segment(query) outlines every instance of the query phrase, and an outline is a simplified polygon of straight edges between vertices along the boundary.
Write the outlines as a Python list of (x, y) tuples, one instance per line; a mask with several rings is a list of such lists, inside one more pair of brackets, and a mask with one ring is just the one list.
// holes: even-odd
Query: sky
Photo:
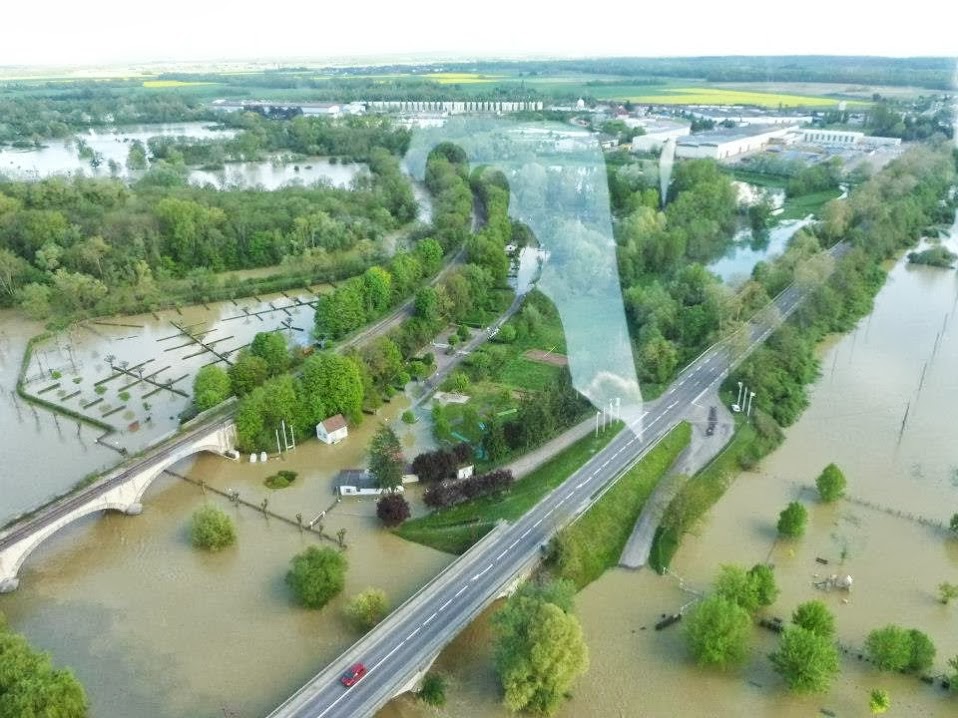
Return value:
[(484, 0), (476, 3), (447, 0), (307, 0), (232, 0), (167, 0), (148, 2), (133, 0), (40, 0), (6, 3), (0, 15), (0, 65), (80, 66), (133, 63), (303, 59), (317, 61), (436, 55), (444, 57), (603, 56), (840, 54), (901, 56), (928, 55), (958, 56), (955, 6), (946, 0), (916, 0), (890, 8), (831, 0), (805, 0), (794, 4), (764, 0), (657, 2), (597, 0), (575, 5), (563, 0)]

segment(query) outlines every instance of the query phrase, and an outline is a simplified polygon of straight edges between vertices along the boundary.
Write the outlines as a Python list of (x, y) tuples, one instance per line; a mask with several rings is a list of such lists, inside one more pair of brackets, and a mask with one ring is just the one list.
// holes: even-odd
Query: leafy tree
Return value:
[(249, 347), (250, 354), (263, 359), (266, 363), (269, 376), (275, 376), (284, 372), (289, 368), (290, 356), (286, 340), (280, 332), (259, 332), (255, 336)]
[(835, 635), (835, 618), (822, 601), (814, 600), (800, 604), (792, 614), (792, 622), (796, 625), (818, 635), (828, 639), (833, 639)]
[(713, 594), (700, 602), (691, 612), (686, 623), (686, 635), (690, 651), (693, 657), (700, 665), (717, 667), (723, 669), (742, 662), (746, 656), (748, 639), (751, 626), (751, 621), (748, 611), (735, 602), (717, 594)]
[(408, 502), (401, 493), (389, 493), (382, 496), (377, 502), (377, 515), (386, 527), (392, 527), (397, 526), (410, 517), (410, 507)]
[(792, 502), (781, 512), (777, 526), (779, 535), (790, 538), (798, 538), (804, 534), (807, 521), (807, 512), (804, 506), (797, 502)]
[(778, 650), (769, 656), (772, 664), (791, 690), (797, 693), (826, 693), (839, 672), (839, 661), (838, 652), (831, 639), (799, 626), (794, 626), (786, 629), (783, 633)]
[(375, 266), (368, 269), (363, 275), (363, 292), (367, 317), (371, 318), (384, 313), (390, 304), (392, 296), (392, 277), (388, 270)]
[(415, 314), (428, 322), (435, 322), (439, 317), (439, 300), (436, 289), (432, 287), (424, 287), (417, 291), (415, 299)]
[(71, 670), (55, 668), (48, 654), (33, 649), (23, 636), (10, 632), (5, 626), (0, 615), (0, 718), (85, 718), (89, 709), (85, 691)]
[(422, 685), (420, 689), (416, 694), (419, 699), (434, 707), (441, 707), (445, 705), (447, 700), (446, 695), (446, 681), (442, 676), (436, 673), (430, 672), (424, 677)]
[(376, 480), (379, 487), (386, 489), (393, 489), (401, 484), (404, 465), (404, 460), (399, 440), (394, 431), (388, 425), (382, 425), (377, 431), (370, 445), (369, 470)]
[(269, 368), (267, 362), (262, 357), (251, 354), (248, 350), (244, 349), (239, 354), (234, 364), (229, 368), (228, 372), (233, 392), (238, 396), (244, 396), (265, 382), (269, 375)]
[(823, 471), (816, 480), (816, 485), (822, 500), (826, 502), (832, 502), (844, 495), (845, 488), (847, 483), (844, 475), (838, 467), (832, 462)]
[(932, 667), (936, 653), (936, 648), (928, 635), (916, 629), (909, 629), (909, 635), (911, 642), (910, 658), (907, 666), (907, 670), (913, 673), (923, 673)]
[(952, 515), (950, 522), (950, 529), (952, 533), (958, 535), (958, 512)]
[(884, 714), (890, 709), (891, 705), (890, 696), (887, 690), (880, 689), (872, 690), (869, 697), (869, 706), (870, 712), (874, 715)]
[(191, 541), (194, 547), (212, 551), (218, 551), (235, 543), (236, 537), (235, 528), (231, 517), (220, 509), (211, 505), (206, 505), (193, 513), (190, 530)]
[(882, 628), (873, 630), (866, 639), (865, 648), (867, 654), (872, 662), (879, 670), (888, 671), (901, 671), (907, 668), (912, 658), (912, 638), (907, 630), (895, 625), (888, 625)]
[(773, 604), (779, 595), (779, 591), (775, 579), (773, 567), (766, 564), (757, 564), (748, 571), (749, 578), (755, 587), (756, 594), (759, 606), (769, 606)]
[(588, 667), (588, 652), (578, 620), (560, 606), (540, 596), (521, 591), (509, 599), (493, 620), (496, 637), (496, 668), (504, 689), (506, 706), (513, 711), (525, 711), (542, 715), (554, 715), (575, 678), (584, 673)]
[(347, 617), (360, 630), (367, 631), (372, 628), (382, 620), (389, 611), (389, 603), (385, 592), (379, 589), (368, 588), (355, 596), (348, 602), (344, 610)]
[(715, 593), (729, 601), (738, 605), (750, 614), (754, 614), (760, 605), (756, 583), (745, 569), (739, 566), (731, 565), (723, 565), (720, 570), (719, 575), (715, 583)]
[(311, 545), (303, 552), (295, 556), (291, 562), (291, 568), (286, 576), (286, 582), (299, 602), (307, 608), (314, 609), (322, 608), (335, 596), (343, 590), (347, 561), (343, 553), (330, 548), (319, 548)]
[(310, 412), (311, 420), (314, 424), (336, 414), (343, 414), (351, 423), (358, 423), (362, 418), (362, 408), (364, 397), (364, 389), (359, 366), (355, 360), (329, 351), (315, 353), (304, 362), (301, 374), (301, 383), (304, 401)]
[(215, 365), (208, 365), (200, 369), (195, 376), (193, 389), (194, 395), (194, 401), (198, 410), (203, 411), (217, 405), (227, 399), (232, 394), (230, 378), (226, 371)]

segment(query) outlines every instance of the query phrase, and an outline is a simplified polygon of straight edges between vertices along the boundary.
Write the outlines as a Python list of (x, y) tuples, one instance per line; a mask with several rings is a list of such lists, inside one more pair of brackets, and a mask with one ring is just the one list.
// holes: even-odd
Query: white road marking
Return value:
[(421, 626), (415, 629), (409, 636), (407, 636), (406, 640), (410, 640), (421, 630)]
[(510, 550), (514, 548), (519, 542), (519, 540), (517, 540), (510, 544), (509, 548)]
[(438, 610), (441, 612), (442, 611), (452, 603), (452, 599), (448, 599)]
[(507, 552), (507, 550), (503, 550), (496, 558), (496, 560), (500, 560)]
[(527, 529), (522, 535), (521, 533), (520, 539), (525, 538), (531, 531), (531, 529)]
[(538, 527), (542, 522), (542, 519), (539, 519), (539, 520), (535, 522), (534, 527)]
[[(456, 592), (455, 597), (461, 596), (460, 595), (467, 590), (467, 586), (463, 586)], [(418, 628), (417, 631), (419, 630)]]
[(436, 617), (437, 613), (438, 612), (434, 612), (432, 615), (423, 622), (422, 626), (426, 626), (427, 625)]
[(585, 485), (586, 481), (582, 481), (575, 486), (575, 489), (579, 489)]

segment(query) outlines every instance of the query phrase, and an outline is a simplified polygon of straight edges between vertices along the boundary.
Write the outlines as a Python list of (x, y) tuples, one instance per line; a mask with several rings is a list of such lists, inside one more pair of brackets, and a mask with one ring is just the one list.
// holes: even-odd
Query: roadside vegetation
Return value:
[(680, 454), (687, 447), (691, 437), (691, 426), (685, 421), (677, 426), (656, 446), (619, 479), (594, 505), (573, 524), (559, 532), (550, 544), (547, 564), (558, 577), (569, 580), (580, 590), (603, 574), (605, 570), (616, 565), (648, 498)]
[(357, 629), (364, 632), (369, 630), (381, 621), (389, 613), (389, 601), (384, 591), (373, 588), (368, 588), (350, 599), (344, 610), (346, 616)]

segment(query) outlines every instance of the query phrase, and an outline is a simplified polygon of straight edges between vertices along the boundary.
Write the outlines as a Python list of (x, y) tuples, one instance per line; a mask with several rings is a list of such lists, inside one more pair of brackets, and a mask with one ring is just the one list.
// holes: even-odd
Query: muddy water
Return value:
[[(77, 173), (95, 177), (116, 177), (128, 180), (136, 180), (144, 172), (128, 170), (125, 164), (132, 141), (139, 141), (145, 146), (151, 137), (187, 137), (195, 139), (229, 139), (238, 132), (201, 122), (146, 125), (109, 129), (93, 129), (65, 140), (52, 140), (45, 147), (28, 150), (0, 147), (0, 173), (14, 178), (31, 180), (51, 176)], [(262, 161), (229, 163), (219, 170), (190, 169), (188, 182), (198, 185), (211, 185), (219, 190), (229, 187), (259, 187), (270, 190), (293, 184), (309, 185), (320, 181), (339, 187), (347, 187), (366, 165), (355, 163), (332, 164), (326, 157), (311, 157), (289, 163), (278, 155)], [(79, 157), (78, 141), (84, 142), (102, 160), (98, 167), (93, 167), (88, 159)]]
[[(314, 315), (312, 307), (278, 294), (160, 312), (90, 321), (36, 345), (36, 350), (26, 373), (26, 390), (37, 396), (111, 425), (115, 430), (96, 443), (103, 431), (83, 425), (78, 436), (76, 420), (55, 416), (45, 409), (34, 410), (22, 400), (14, 403), (13, 392), (27, 339), (42, 329), (38, 324), (26, 322), (10, 311), (0, 316), (0, 378), (4, 394), (0, 398), (0, 423), (13, 429), (18, 441), (4, 441), (0, 452), (5, 468), (0, 473), (0, 521), (4, 521), (65, 490), (89, 472), (115, 464), (123, 457), (114, 449), (122, 447), (133, 453), (178, 428), (178, 415), (190, 405), (194, 373), (218, 357), (181, 334), (174, 324), (189, 329), (218, 353), (235, 357), (235, 351), (249, 343), (258, 331), (281, 330), (293, 343), (308, 343)], [(130, 371), (142, 364), (144, 381), (137, 375), (116, 376), (108, 369), (108, 356), (114, 357), (114, 365), (126, 364)], [(35, 461), (34, 457), (42, 457), (44, 471), (32, 473), (26, 482), (16, 468)], [(315, 294), (289, 292), (303, 301), (315, 300)], [(329, 285), (316, 285), (312, 292), (328, 291)], [(106, 391), (97, 393), (97, 383), (115, 376), (101, 385)]]
[[(347, 597), (370, 586), (382, 587), (396, 606), (449, 562), (451, 557), (396, 538), (379, 527), (373, 500), (347, 500), (333, 507), (323, 520), (329, 535), (345, 527), (349, 567), (345, 592), (321, 612), (305, 611), (294, 606), (282, 581), (291, 556), (310, 544), (334, 545), (247, 507), (237, 508), (212, 492), (166, 475), (148, 490), (140, 518), (109, 514), (66, 528), (34, 553), (21, 572), (21, 589), (0, 599), (0, 607), (16, 630), (24, 632), (37, 645), (52, 652), (57, 661), (72, 665), (87, 688), (96, 718), (188, 718), (230, 715), (253, 717), (267, 713), (358, 637), (340, 615)], [(253, 465), (208, 456), (176, 466), (175, 471), (205, 480), (211, 487), (236, 489), (248, 501), (270, 496), (270, 509), (289, 517), (299, 512), (310, 518), (334, 503), (333, 478), (340, 468), (361, 465), (365, 445), (381, 421), (393, 422), (407, 403), (397, 398), (376, 417), (368, 417), (341, 446), (327, 447), (314, 440), (302, 444), (284, 459)], [(214, 556), (195, 551), (188, 545), (188, 516), (207, 500), (236, 517), (238, 545)], [(409, 455), (430, 445), (423, 425), (395, 424)], [(300, 472), (292, 488), (271, 492), (262, 485), (264, 477), (283, 467)], [(421, 510), (417, 489), (412, 490), (414, 508)]]
[[(958, 609), (937, 602), (938, 583), (958, 580), (958, 546), (939, 529), (896, 515), (900, 512), (945, 522), (958, 507), (958, 445), (954, 441), (954, 407), (958, 405), (958, 312), (958, 277), (954, 271), (896, 264), (877, 299), (874, 312), (854, 332), (829, 342), (821, 351), (822, 376), (812, 389), (811, 404), (779, 449), (754, 472), (741, 474), (696, 534), (685, 538), (672, 566), (691, 591), (706, 591), (721, 563), (774, 562), (782, 594), (769, 613), (786, 619), (799, 602), (822, 598), (836, 614), (840, 641), (850, 647), (861, 646), (869, 630), (892, 622), (926, 631), (939, 648), (934, 672), (945, 672), (947, 658), (958, 654)], [(749, 664), (726, 675), (700, 670), (688, 660), (680, 626), (656, 633), (652, 628), (662, 614), (674, 612), (696, 596), (681, 589), (677, 577), (613, 569), (581, 593), (576, 601), (593, 662), (589, 674), (578, 682), (560, 717), (782, 716), (796, 718), (818, 714), (823, 707), (841, 716), (866, 716), (869, 691), (881, 687), (890, 691), (895, 714), (914, 716), (956, 715), (955, 699), (912, 678), (877, 673), (851, 653), (843, 657), (841, 678), (826, 696), (795, 697), (788, 694), (765, 657), (775, 647), (775, 636), (756, 627)], [(441, 714), (466, 718), (506, 718), (492, 664), (489, 611), (443, 653), (436, 667), (451, 678), (450, 703)], [(825, 507), (804, 487), (832, 460), (847, 473), (851, 495), (888, 508), (891, 512), (848, 501)], [(776, 542), (775, 522), (779, 511), (796, 498), (806, 504), (811, 516), (806, 536), (798, 542)], [(406, 696), (386, 706), (379, 718), (422, 718), (433, 714)], [(833, 574), (853, 576), (853, 593), (823, 592), (812, 584)], [(909, 416), (900, 445), (896, 440), (908, 406)], [(958, 246), (958, 233), (953, 229), (949, 245)]]

